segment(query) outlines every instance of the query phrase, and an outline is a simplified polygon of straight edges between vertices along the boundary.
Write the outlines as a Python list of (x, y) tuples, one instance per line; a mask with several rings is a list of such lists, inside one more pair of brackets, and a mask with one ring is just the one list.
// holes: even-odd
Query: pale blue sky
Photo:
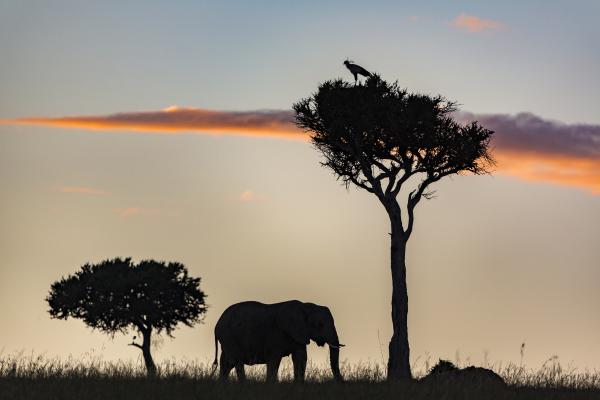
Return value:
[[(4, 1), (1, 6), (0, 49), (2, 56), (2, 118), (33, 114), (98, 113), (162, 108), (172, 104), (224, 109), (287, 108), (319, 80), (347, 74), (340, 61), (348, 57), (414, 90), (446, 93), (472, 112), (509, 112), (530, 111), (549, 118), (572, 122), (599, 122), (595, 99), (600, 88), (597, 76), (600, 64), (600, 28), (597, 23), (600, 5), (595, 1), (420, 2), (414, 5), (401, 2), (299, 2), (283, 1), (229, 2), (102, 2), (58, 1), (54, 2)], [(449, 25), (461, 12), (502, 23), (505, 28), (472, 34)]]

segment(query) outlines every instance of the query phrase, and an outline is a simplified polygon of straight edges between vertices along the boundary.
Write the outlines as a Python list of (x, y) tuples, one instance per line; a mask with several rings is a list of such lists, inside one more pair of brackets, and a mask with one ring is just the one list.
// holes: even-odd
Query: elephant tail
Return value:
[(216, 369), (218, 365), (218, 345), (219, 343), (216, 334), (215, 335), (215, 357), (212, 365), (214, 370), (215, 369)]

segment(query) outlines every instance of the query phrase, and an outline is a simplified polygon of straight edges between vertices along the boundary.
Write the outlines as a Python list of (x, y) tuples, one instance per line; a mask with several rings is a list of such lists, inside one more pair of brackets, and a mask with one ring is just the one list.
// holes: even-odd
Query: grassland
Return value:
[[(448, 382), (426, 384), (418, 382), (389, 383), (384, 380), (385, 375), (382, 366), (377, 364), (343, 365), (342, 372), (346, 380), (343, 384), (332, 382), (330, 374), (324, 367), (310, 366), (307, 372), (307, 382), (301, 385), (292, 383), (289, 363), (283, 365), (280, 377), (282, 382), (278, 384), (264, 384), (262, 368), (253, 367), (249, 372), (249, 381), (242, 384), (233, 381), (226, 383), (215, 380), (209, 365), (190, 361), (165, 361), (159, 365), (159, 377), (147, 379), (141, 366), (130, 362), (107, 362), (97, 359), (78, 360), (73, 358), (64, 360), (47, 358), (43, 356), (20, 354), (0, 356), (0, 400), (23, 399), (121, 399), (125, 400), (142, 399), (281, 399), (285, 400), (306, 399), (417, 399), (600, 399), (600, 372), (579, 371), (562, 367), (556, 358), (551, 358), (538, 371), (511, 364), (489, 366), (502, 376), (508, 384), (508, 389), (491, 388), (475, 384)], [(420, 377), (427, 371), (423, 365), (415, 374)]]

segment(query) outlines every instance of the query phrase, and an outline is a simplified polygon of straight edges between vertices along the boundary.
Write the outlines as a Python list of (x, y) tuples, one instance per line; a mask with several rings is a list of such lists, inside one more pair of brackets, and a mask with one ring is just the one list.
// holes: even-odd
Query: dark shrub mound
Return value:
[(492, 370), (484, 368), (471, 366), (462, 369), (455, 366), (452, 362), (445, 360), (439, 360), (438, 364), (433, 367), (426, 376), (422, 378), (419, 382), (436, 385), (440, 384), (447, 385), (454, 385), (469, 386), (475, 388), (485, 388), (494, 389), (505, 388), (506, 384), (502, 378)]

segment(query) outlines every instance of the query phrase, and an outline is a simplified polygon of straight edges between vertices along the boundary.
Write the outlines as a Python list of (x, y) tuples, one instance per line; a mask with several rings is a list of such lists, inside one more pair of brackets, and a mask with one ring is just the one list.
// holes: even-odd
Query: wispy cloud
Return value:
[(158, 209), (153, 209), (138, 207), (128, 207), (126, 208), (116, 208), (112, 211), (119, 216), (125, 218), (142, 215), (154, 215), (158, 214)]
[(596, 195), (600, 195), (600, 159), (580, 159), (571, 157), (551, 156), (540, 156), (532, 154), (513, 152), (515, 153), (499, 151), (495, 153), (499, 164), (498, 172), (502, 174), (515, 177), (523, 180), (535, 182), (545, 182), (563, 186), (570, 186), (584, 189)]
[(64, 186), (56, 188), (56, 190), (62, 193), (72, 193), (81, 194), (98, 195), (102, 195), (106, 194), (106, 191), (100, 189), (89, 187), (66, 186)]
[(192, 133), (196, 132), (218, 134), (232, 133), (238, 135), (265, 136), (277, 136), (291, 138), (299, 138), (298, 131), (292, 123), (293, 115), (291, 111), (267, 110), (233, 112), (221, 111), (198, 108), (187, 108), (172, 106), (162, 110), (139, 112), (129, 112), (96, 116), (70, 116), (54, 118), (50, 117), (31, 117), (8, 120), (0, 120), (0, 125), (37, 125), (79, 129), (131, 131), (144, 132), (171, 133)]
[[(457, 118), (463, 121), (478, 120), (485, 126), (495, 131), (493, 143), (494, 153), (499, 162), (496, 172), (528, 180), (579, 187), (600, 195), (600, 125), (580, 124), (566, 124), (541, 118), (529, 113), (514, 115), (493, 114), (481, 115), (462, 112), (457, 114)], [(0, 124), (29, 124), (98, 130), (113, 130), (158, 133), (178, 133), (251, 135), (255, 136), (289, 138), (305, 140), (309, 137), (293, 124), (293, 111), (286, 110), (230, 112), (193, 108), (182, 108), (177, 107), (156, 111), (122, 113), (103, 116), (82, 116), (51, 118), (47, 117), (0, 120)], [(239, 201), (255, 199), (256, 194), (249, 190), (240, 196)], [(133, 208), (123, 214), (135, 215), (142, 212)]]
[(264, 201), (266, 198), (262, 195), (256, 193), (250, 190), (246, 190), (241, 193), (238, 199), (239, 201), (243, 203), (258, 202)]
[(242, 192), (239, 198), (240, 201), (243, 202), (251, 202), (255, 197), (252, 191), (246, 191)]
[(469, 32), (474, 33), (480, 32), (486, 30), (495, 30), (503, 28), (504, 24), (500, 22), (492, 20), (479, 18), (479, 17), (467, 14), (463, 12), (456, 17), (451, 23), (451, 25), (459, 29), (465, 30)]
[(493, 150), (498, 162), (498, 172), (531, 181), (538, 181), (583, 188), (600, 195), (600, 125), (582, 124), (568, 124), (544, 119), (530, 113), (521, 113), (516, 115), (486, 114), (479, 115), (461, 112), (457, 114), (458, 119), (464, 121), (478, 120), (482, 125), (494, 131)]
[(526, 153), (534, 155), (549, 155), (561, 157), (595, 159), (600, 161), (600, 125), (584, 124), (568, 124), (542, 118), (531, 113), (520, 113), (515, 115), (501, 114), (476, 114), (465, 112), (461, 112), (456, 114), (458, 120), (464, 122), (476, 120), (486, 127), (495, 131), (494, 144), (498, 151)]

